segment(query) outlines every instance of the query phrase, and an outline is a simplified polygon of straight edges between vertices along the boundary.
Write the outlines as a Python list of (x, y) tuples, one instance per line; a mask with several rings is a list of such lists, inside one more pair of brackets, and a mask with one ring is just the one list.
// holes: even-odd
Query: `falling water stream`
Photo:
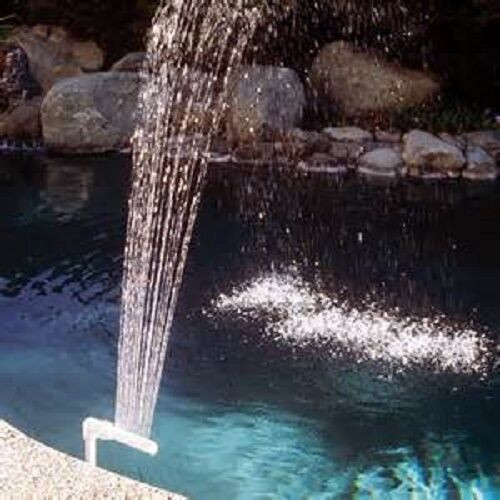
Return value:
[[(150, 433), (169, 337), (169, 333), (204, 180), (211, 137), (218, 127), (223, 112), (227, 85), (232, 71), (240, 62), (245, 47), (258, 21), (258, 11), (245, 6), (244, 0), (218, 1), (183, 0), (163, 3), (158, 10), (149, 39), (148, 56), (140, 102), (137, 131), (134, 140), (134, 165), (125, 256), (116, 409), (116, 423), (121, 427), (146, 436)], [(201, 109), (208, 117), (195, 116), (196, 109)]]

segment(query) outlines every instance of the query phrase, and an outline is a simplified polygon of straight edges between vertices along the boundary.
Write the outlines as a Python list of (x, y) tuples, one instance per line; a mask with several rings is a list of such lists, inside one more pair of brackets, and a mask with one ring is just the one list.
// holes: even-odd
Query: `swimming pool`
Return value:
[[(160, 455), (153, 459), (114, 445), (102, 445), (98, 462), (108, 468), (198, 499), (307, 498), (494, 498), (500, 496), (500, 438), (496, 429), (500, 407), (500, 379), (494, 365), (498, 355), (500, 264), (500, 184), (470, 185), (460, 182), (375, 184), (347, 176), (342, 178), (220, 165), (211, 169), (189, 257), (170, 347), (153, 433), (160, 446)], [(0, 160), (0, 415), (23, 431), (60, 450), (82, 457), (81, 422), (87, 416), (113, 418), (121, 269), (130, 163), (125, 157), (116, 157), (61, 159), (44, 157)], [(282, 337), (282, 320), (299, 317), (290, 304), (293, 289), (283, 288), (290, 280), (297, 285), (299, 309), (307, 325), (320, 312), (316, 303), (308, 307), (308, 297), (326, 297), (348, 315), (355, 311), (371, 325), (374, 310), (396, 319), (387, 331), (437, 318), (451, 338), (467, 330), (474, 331), (485, 345), (479, 370), (450, 369), (430, 361), (451, 351), (444, 349), (419, 363), (400, 364), (364, 355), (365, 344), (354, 350), (352, 337), (337, 334), (335, 348), (313, 336), (298, 343)], [(257, 307), (216, 310), (221, 297), (237, 299), (243, 290), (268, 277), (277, 277), (277, 291), (289, 290), (283, 309)], [(292, 339), (300, 326), (292, 323)]]

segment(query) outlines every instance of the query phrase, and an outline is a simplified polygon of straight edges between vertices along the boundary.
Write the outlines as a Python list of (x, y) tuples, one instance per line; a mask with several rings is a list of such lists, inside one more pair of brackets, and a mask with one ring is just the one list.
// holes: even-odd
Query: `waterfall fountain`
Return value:
[[(212, 137), (218, 128), (225, 106), (228, 82), (233, 70), (241, 61), (245, 47), (256, 27), (261, 12), (243, 0), (175, 0), (161, 3), (149, 36), (147, 64), (143, 72), (143, 86), (139, 101), (138, 124), (134, 140), (134, 163), (125, 258), (118, 363), (115, 424), (88, 418), (83, 425), (87, 460), (96, 464), (95, 439), (114, 440), (152, 454), (158, 449), (149, 439), (168, 344), (169, 334), (207, 166), (207, 156)], [(200, 105), (206, 113), (204, 117), (193, 116)]]

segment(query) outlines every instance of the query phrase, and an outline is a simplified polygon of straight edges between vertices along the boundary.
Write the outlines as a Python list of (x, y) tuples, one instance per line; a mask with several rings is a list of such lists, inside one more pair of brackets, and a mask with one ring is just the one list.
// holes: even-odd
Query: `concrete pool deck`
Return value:
[(182, 496), (167, 492), (102, 469), (91, 466), (85, 462), (57, 451), (30, 438), (4, 421), (0, 419), (0, 499), (41, 499), (46, 498), (69, 499), (96, 499), (109, 498), (132, 499), (159, 499), (184, 500)]

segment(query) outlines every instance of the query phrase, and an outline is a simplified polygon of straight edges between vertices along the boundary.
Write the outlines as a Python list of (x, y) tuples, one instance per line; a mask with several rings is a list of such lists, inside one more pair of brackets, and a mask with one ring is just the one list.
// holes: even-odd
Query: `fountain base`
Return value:
[(114, 423), (90, 417), (84, 420), (82, 427), (84, 443), (85, 443), (85, 460), (95, 467), (97, 464), (97, 440), (110, 441), (114, 441), (133, 448), (153, 456), (157, 454), (158, 450), (158, 446), (156, 442), (134, 433), (117, 427)]

